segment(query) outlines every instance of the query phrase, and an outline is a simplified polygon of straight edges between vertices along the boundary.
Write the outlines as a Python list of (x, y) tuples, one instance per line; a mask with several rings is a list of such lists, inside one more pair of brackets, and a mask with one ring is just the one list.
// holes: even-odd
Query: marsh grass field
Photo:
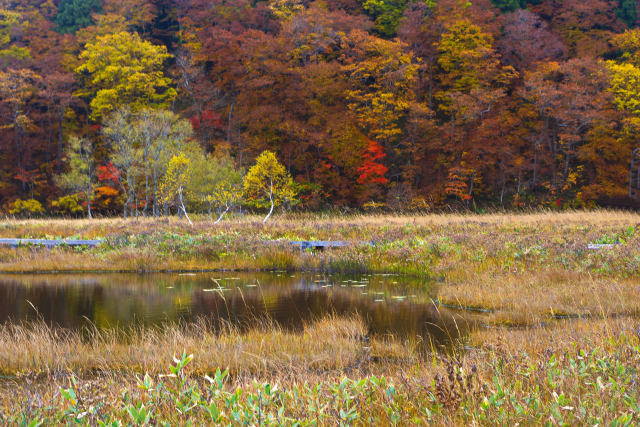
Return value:
[[(316, 318), (297, 331), (284, 330), (266, 318), (247, 331), (231, 326), (213, 329), (204, 322), (133, 328), (126, 331), (65, 330), (40, 322), (8, 322), (0, 327), (0, 424), (156, 424), (335, 425), (372, 424), (631, 425), (640, 422), (640, 388), (637, 381), (640, 362), (640, 214), (614, 211), (566, 212), (538, 212), (517, 214), (396, 216), (388, 215), (345, 216), (291, 215), (278, 217), (264, 226), (258, 217), (233, 218), (216, 225), (203, 217), (190, 226), (178, 219), (28, 220), (6, 219), (0, 223), (0, 238), (102, 238), (106, 243), (94, 249), (20, 247), (0, 249), (0, 271), (7, 274), (53, 272), (249, 271), (264, 270), (365, 274), (388, 273), (416, 276), (428, 284), (434, 308), (456, 313), (465, 319), (464, 332), (446, 349), (436, 348), (429, 340), (369, 335), (365, 323), (357, 316)], [(287, 243), (291, 240), (335, 240), (376, 243), (321, 251), (301, 251)], [(588, 244), (607, 245), (593, 251)]]

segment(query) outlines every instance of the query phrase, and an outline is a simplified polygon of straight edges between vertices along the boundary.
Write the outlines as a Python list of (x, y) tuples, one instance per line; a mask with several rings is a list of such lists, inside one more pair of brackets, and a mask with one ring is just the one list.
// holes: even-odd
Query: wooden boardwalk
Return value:
[[(57, 246), (69, 246), (71, 247), (80, 246), (97, 247), (103, 240), (57, 239), (27, 239), (5, 238), (0, 238), (0, 246), (9, 246), (14, 247), (34, 245), (50, 248)], [(337, 241), (289, 241), (290, 245), (298, 246), (300, 250), (315, 249), (336, 248), (359, 244), (373, 246), (374, 242), (359, 242)]]
[(99, 240), (77, 240), (71, 239), (65, 240), (61, 239), (57, 240), (39, 239), (18, 239), (0, 238), (0, 246), (8, 246), (15, 247), (32, 245), (37, 246), (43, 246), (49, 248), (57, 246), (81, 246), (96, 247), (103, 241)]
[(359, 242), (337, 241), (290, 241), (289, 243), (295, 246), (299, 246), (301, 251), (308, 249), (318, 249), (323, 250), (327, 248), (332, 248), (343, 247), (360, 244), (365, 245), (373, 246), (376, 244), (373, 242)]
[[(14, 248), (22, 246), (42, 246), (48, 248), (59, 246), (79, 247), (84, 246), (94, 248), (101, 244), (104, 240), (60, 239), (30, 239), (8, 238), (0, 238), (0, 246), (10, 246)], [(355, 245), (362, 245), (375, 246), (376, 242), (368, 241), (355, 242), (345, 241), (289, 241), (288, 243), (294, 246), (298, 246), (301, 251), (308, 250), (345, 247)], [(587, 250), (597, 250), (607, 248), (614, 248), (622, 244), (588, 244)], [(270, 243), (278, 243), (282, 241), (275, 240)]]
[(586, 247), (590, 250), (596, 250), (610, 248), (614, 248), (621, 245), (620, 243), (617, 243), (613, 244), (588, 244), (588, 247)]

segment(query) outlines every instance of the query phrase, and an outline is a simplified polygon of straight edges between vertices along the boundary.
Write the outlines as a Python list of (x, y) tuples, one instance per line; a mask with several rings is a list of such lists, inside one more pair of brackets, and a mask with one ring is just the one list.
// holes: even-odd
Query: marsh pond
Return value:
[(288, 330), (300, 330), (307, 324), (328, 315), (346, 316), (359, 315), (364, 319), (371, 335), (421, 340), (430, 345), (446, 345), (461, 334), (463, 322), (456, 321), (457, 315), (435, 305), (429, 296), (432, 285), (422, 279), (393, 275), (361, 275), (355, 276), (281, 272), (265, 273), (60, 274), (0, 275), (0, 323), (42, 321), (56, 327), (80, 330), (91, 328), (105, 329), (116, 328), (124, 330), (133, 326), (154, 326), (169, 323), (185, 323), (204, 320), (214, 328), (229, 324), (241, 330), (254, 327), (258, 321)]

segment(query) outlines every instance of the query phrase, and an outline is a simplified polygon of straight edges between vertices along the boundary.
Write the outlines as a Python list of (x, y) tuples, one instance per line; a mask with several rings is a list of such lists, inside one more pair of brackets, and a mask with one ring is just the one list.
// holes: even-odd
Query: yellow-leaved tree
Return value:
[(167, 171), (160, 184), (160, 193), (164, 202), (175, 204), (178, 209), (183, 213), (190, 224), (193, 225), (187, 213), (184, 201), (184, 197), (185, 189), (189, 181), (190, 165), (190, 159), (181, 153), (173, 156), (170, 160)]
[(617, 61), (607, 61), (610, 74), (610, 82), (611, 86), (610, 90), (614, 95), (614, 103), (618, 109), (627, 113), (627, 124), (631, 124), (633, 128), (637, 129), (640, 121), (640, 92), (639, 88), (640, 80), (640, 30), (634, 29), (613, 37), (612, 43), (621, 53)]
[(24, 59), (29, 57), (30, 55), (29, 49), (25, 47), (19, 47), (14, 43), (15, 35), (20, 33), (26, 26), (27, 24), (19, 13), (10, 10), (6, 8), (0, 8), (0, 60), (3, 62), (9, 58)]
[(354, 32), (352, 36), (357, 41), (362, 44), (365, 50), (364, 58), (356, 63), (345, 66), (345, 70), (354, 89), (347, 91), (348, 108), (355, 113), (359, 123), (369, 137), (382, 144), (386, 144), (402, 134), (401, 123), (409, 111), (410, 105), (415, 97), (413, 90), (417, 75), (418, 67), (412, 55), (402, 51), (405, 47), (401, 42), (384, 40), (369, 36), (361, 32)]
[(267, 222), (276, 207), (286, 203), (291, 204), (295, 203), (297, 194), (292, 178), (285, 168), (278, 160), (273, 152), (269, 151), (264, 151), (257, 159), (255, 165), (250, 168), (244, 180), (244, 196), (249, 203), (259, 208), (270, 208), (268, 213), (262, 222)]
[(236, 168), (233, 160), (227, 153), (217, 156), (207, 155), (201, 154), (194, 156), (192, 170), (195, 172), (191, 174), (188, 186), (188, 196), (196, 202), (207, 207), (210, 216), (213, 210), (218, 216), (215, 224), (219, 223), (226, 213), (241, 202), (243, 178), (242, 170)]
[(640, 119), (640, 68), (630, 63), (623, 63), (621, 64), (610, 61), (608, 64), (611, 77), (611, 86), (610, 90), (614, 95), (614, 103), (619, 110), (627, 112), (629, 115), (628, 121), (633, 121), (637, 124)]
[[(606, 62), (609, 75), (609, 92), (613, 94), (613, 104), (623, 115), (621, 132), (616, 133), (611, 131), (611, 125), (605, 127), (601, 137), (597, 141), (596, 149), (591, 151), (596, 159), (604, 159), (604, 164), (597, 169), (597, 174), (602, 175), (603, 170), (607, 170), (614, 165), (625, 165), (637, 143), (637, 136), (640, 132), (640, 29), (633, 29), (614, 36), (611, 41), (613, 45), (619, 52), (618, 58)], [(624, 181), (629, 171), (626, 167), (615, 169), (615, 175), (611, 174), (612, 178), (604, 179), (600, 176), (597, 181), (607, 189), (606, 194), (611, 194), (611, 188), (619, 188), (618, 194), (625, 197), (627, 189), (616, 184)], [(615, 139), (611, 140), (610, 149), (606, 150), (606, 142), (611, 135)], [(582, 154), (589, 155), (588, 146)]]
[(164, 62), (171, 57), (165, 46), (158, 46), (141, 39), (137, 33), (122, 32), (97, 37), (96, 41), (87, 43), (79, 58), (83, 63), (76, 70), (83, 81), (83, 87), (75, 95), (90, 99), (91, 117), (94, 121), (124, 105), (136, 112), (146, 107), (167, 108), (178, 94), (171, 86), (171, 79), (165, 76), (162, 71)]

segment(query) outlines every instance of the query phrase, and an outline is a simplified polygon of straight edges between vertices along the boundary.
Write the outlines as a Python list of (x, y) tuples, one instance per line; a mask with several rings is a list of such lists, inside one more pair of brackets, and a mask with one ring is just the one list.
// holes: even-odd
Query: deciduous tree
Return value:
[(469, 196), (463, 198), (470, 201), (476, 180), (481, 178), (478, 169), (484, 157), (482, 153), (484, 147), (473, 144), (472, 136), (479, 123), (494, 112), (497, 106), (506, 96), (509, 86), (517, 76), (517, 72), (510, 66), (501, 65), (500, 57), (493, 47), (493, 36), (467, 20), (460, 20), (451, 25), (443, 35), (438, 45), (440, 73), (437, 75), (442, 89), (434, 94), (438, 104), (438, 112), (443, 121), (449, 122), (443, 128), (445, 137), (437, 147), (441, 151), (442, 163), (447, 165), (449, 178), (444, 189), (454, 189), (447, 193), (456, 196), (464, 192)]
[(26, 27), (26, 23), (21, 14), (17, 12), (6, 9), (0, 8), (0, 59), (5, 60), (12, 58), (23, 59), (28, 58), (30, 54), (28, 48), (17, 44), (17, 40)]
[(244, 179), (244, 195), (247, 201), (257, 207), (264, 208), (269, 207), (269, 211), (263, 221), (266, 223), (272, 214), (275, 208), (285, 203), (295, 203), (296, 191), (291, 177), (284, 167), (278, 160), (273, 152), (265, 151), (257, 158), (255, 165), (250, 168)]
[[(362, 8), (374, 19), (376, 31), (381, 35), (387, 37), (391, 37), (395, 35), (408, 2), (407, 0), (362, 0)], [(427, 0), (426, 3), (434, 4), (434, 0)]]
[(127, 108), (123, 107), (110, 114), (105, 120), (104, 126), (102, 129), (102, 133), (110, 146), (113, 165), (119, 170), (119, 175), (118, 183), (126, 197), (123, 209), (123, 214), (124, 218), (138, 214), (138, 194), (139, 178), (143, 171), (141, 165), (141, 161), (143, 157), (143, 152), (138, 143), (138, 134), (134, 124), (135, 119), (131, 111)]
[(496, 47), (502, 55), (504, 62), (513, 66), (519, 70), (528, 70), (535, 64), (543, 61), (558, 60), (564, 59), (567, 54), (567, 49), (561, 38), (550, 29), (548, 23), (535, 14), (528, 10), (518, 10), (505, 16), (505, 23), (503, 29), (503, 33), (496, 43)]
[(145, 109), (134, 115), (133, 125), (138, 144), (142, 151), (142, 165), (145, 177), (144, 194), (145, 203), (142, 214), (147, 214), (148, 207), (152, 208), (153, 217), (160, 215), (160, 199), (158, 191), (159, 181), (166, 172), (169, 160), (174, 155), (179, 153), (185, 149), (193, 133), (190, 123), (173, 112), (162, 110)]
[[(26, 68), (21, 69), (8, 69), (5, 71), (0, 71), (0, 102), (5, 108), (4, 120), (5, 124), (0, 127), (0, 130), (12, 130), (15, 149), (15, 155), (16, 165), (19, 173), (25, 173), (24, 154), (26, 137), (33, 123), (32, 119), (29, 117), (31, 104), (29, 104), (29, 100), (37, 93), (36, 84), (40, 80), (40, 76)], [(23, 191), (26, 191), (24, 179), (22, 182)]]
[(226, 152), (224, 154), (218, 156), (210, 155), (206, 156), (202, 155), (196, 156), (192, 162), (192, 171), (188, 185), (189, 196), (194, 198), (198, 202), (205, 205), (210, 213), (215, 212), (218, 216), (216, 224), (220, 222), (225, 214), (241, 202), (243, 189), (243, 176), (242, 171), (235, 167), (234, 161)]
[(92, 218), (92, 206), (93, 190), (96, 179), (96, 171), (94, 153), (94, 144), (90, 139), (73, 136), (69, 139), (68, 146), (66, 152), (66, 158), (68, 165), (68, 171), (58, 176), (56, 181), (59, 186), (65, 189), (77, 192), (82, 192), (85, 198), (87, 205), (87, 214), (88, 218)]
[(600, 120), (610, 104), (607, 90), (609, 82), (607, 74), (603, 64), (597, 61), (586, 59), (573, 59), (563, 63), (552, 62), (540, 64), (536, 72), (526, 73), (523, 95), (537, 107), (540, 121), (540, 140), (547, 151), (545, 162), (549, 169), (547, 186), (552, 194), (559, 194), (575, 185), (579, 165), (575, 163), (579, 149), (586, 141), (588, 133)]
[(146, 107), (164, 108), (170, 105), (177, 93), (171, 85), (171, 79), (165, 76), (162, 70), (164, 62), (171, 57), (164, 46), (157, 46), (143, 40), (135, 33), (120, 32), (115, 34), (98, 37), (94, 43), (87, 43), (85, 50), (80, 54), (80, 59), (83, 63), (76, 69), (85, 85), (77, 94), (90, 99), (91, 115), (92, 119), (98, 119), (122, 106), (126, 106), (133, 111), (138, 111)]
[(191, 225), (193, 225), (189, 217), (186, 209), (184, 197), (185, 189), (189, 182), (190, 166), (190, 159), (181, 153), (172, 157), (169, 162), (167, 171), (160, 184), (160, 193), (164, 201), (168, 203), (175, 203), (177, 207), (186, 218)]

